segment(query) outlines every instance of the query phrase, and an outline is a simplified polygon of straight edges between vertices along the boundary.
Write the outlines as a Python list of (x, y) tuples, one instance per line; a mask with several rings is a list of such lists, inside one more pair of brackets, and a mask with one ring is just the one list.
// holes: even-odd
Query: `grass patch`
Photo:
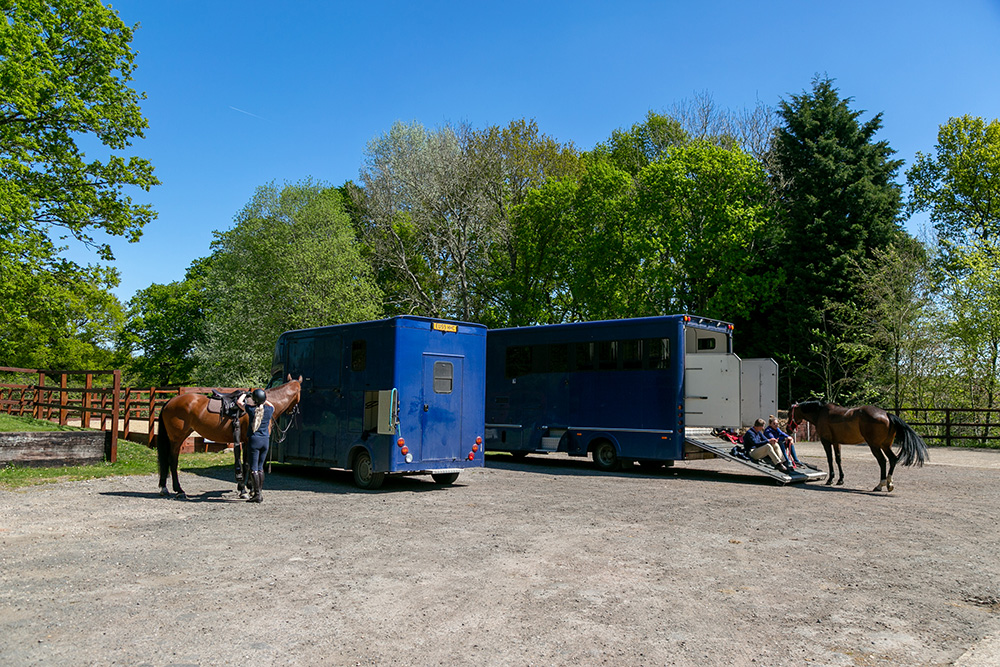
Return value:
[[(119, 438), (117, 449), (117, 462), (113, 464), (106, 462), (97, 465), (56, 467), (52, 468), (30, 467), (18, 467), (10, 464), (0, 470), (0, 489), (13, 489), (34, 485), (56, 482), (85, 480), (120, 475), (135, 475), (158, 474), (156, 450), (143, 445)], [(202, 469), (223, 466), (233, 466), (233, 453), (218, 452), (216, 453), (203, 453), (181, 454), (178, 467), (182, 470)]]
[(77, 431), (88, 430), (79, 427), (69, 426), (61, 426), (55, 423), (45, 420), (41, 420), (23, 416), (14, 416), (4, 413), (0, 413), (0, 432), (30, 432), (53, 431)]

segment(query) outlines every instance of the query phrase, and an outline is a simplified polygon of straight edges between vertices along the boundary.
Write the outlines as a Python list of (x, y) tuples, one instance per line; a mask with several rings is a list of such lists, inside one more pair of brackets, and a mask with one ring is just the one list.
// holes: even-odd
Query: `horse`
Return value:
[[(216, 442), (228, 442), (233, 439), (232, 420), (226, 416), (208, 411), (209, 397), (203, 394), (191, 393), (174, 396), (161, 408), (158, 420), (157, 445), (157, 455), (160, 475), (159, 492), (161, 496), (168, 496), (166, 483), (168, 470), (172, 477), (173, 488), (177, 498), (187, 498), (178, 479), (178, 462), (181, 445), (192, 432), (196, 431), (204, 437)], [(271, 423), (275, 423), (279, 416), (297, 406), (300, 398), (302, 377), (294, 381), (289, 374), (286, 383), (265, 391), (268, 399), (275, 407)], [(241, 443), (234, 443), (237, 482), (242, 486), (240, 458), (239, 451), (241, 445), (249, 441), (249, 419), (245, 413), (240, 419)]]
[[(929, 459), (927, 445), (919, 435), (899, 417), (875, 406), (869, 405), (847, 408), (830, 403), (823, 404), (817, 400), (793, 404), (789, 414), (788, 428), (793, 432), (802, 420), (812, 423), (816, 428), (828, 459), (829, 475), (825, 485), (832, 485), (834, 477), (834, 452), (839, 473), (838, 485), (844, 485), (844, 475), (841, 459), (841, 444), (867, 444), (880, 465), (881, 479), (873, 491), (885, 490), (890, 493), (894, 488), (892, 477), (897, 462), (901, 461), (904, 466), (916, 465), (921, 466)], [(901, 445), (900, 454), (895, 454), (892, 449), (894, 442)], [(889, 463), (888, 474), (886, 468), (887, 459)]]

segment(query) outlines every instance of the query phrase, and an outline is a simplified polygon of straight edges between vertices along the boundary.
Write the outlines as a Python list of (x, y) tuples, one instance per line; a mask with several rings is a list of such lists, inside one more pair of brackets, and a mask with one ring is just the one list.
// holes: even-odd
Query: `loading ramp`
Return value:
[(781, 484), (800, 483), (819, 480), (827, 477), (827, 473), (810, 467), (802, 468), (797, 468), (788, 473), (775, 469), (766, 458), (761, 461), (754, 461), (736, 456), (731, 453), (735, 445), (712, 435), (710, 429), (690, 428), (685, 430), (685, 460), (693, 460), (709, 458), (722, 458), (745, 466), (759, 473), (769, 476)]

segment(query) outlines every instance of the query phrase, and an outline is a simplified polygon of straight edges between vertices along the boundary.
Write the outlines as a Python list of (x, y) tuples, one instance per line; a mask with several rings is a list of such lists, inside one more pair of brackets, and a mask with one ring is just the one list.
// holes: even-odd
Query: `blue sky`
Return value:
[[(551, 1), (490, 3), (466, 2), (259, 2), (120, 0), (112, 4), (127, 24), (141, 23), (132, 44), (138, 52), (133, 88), (148, 95), (142, 106), (151, 127), (131, 151), (152, 161), (161, 185), (134, 198), (151, 203), (159, 215), (136, 244), (112, 240), (122, 281), (115, 293), (124, 301), (147, 286), (181, 279), (192, 260), (209, 255), (213, 230), (226, 230), (259, 185), (314, 179), (334, 185), (357, 179), (366, 144), (399, 120), (434, 127), (450, 122), (483, 127), (534, 118), (542, 132), (585, 151), (620, 129), (701, 93), (709, 93), (719, 106), (736, 110), (761, 102), (772, 105), (810, 88), (815, 74), (830, 76), (857, 110), (884, 114), (882, 134), (908, 166), (917, 151), (933, 152), (938, 127), (951, 117), (969, 114), (993, 119), (1000, 115), (1000, 0), (795, 2), (791, 1), (641, 2)], [(76, 261), (96, 262), (96, 257), (72, 249)]]

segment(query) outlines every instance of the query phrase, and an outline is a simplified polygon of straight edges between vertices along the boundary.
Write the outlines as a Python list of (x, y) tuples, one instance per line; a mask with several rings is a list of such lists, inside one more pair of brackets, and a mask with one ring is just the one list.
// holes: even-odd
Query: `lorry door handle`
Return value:
[(424, 412), (428, 412), (429, 410), (429, 406), (428, 404), (424, 404), (423, 407)]

